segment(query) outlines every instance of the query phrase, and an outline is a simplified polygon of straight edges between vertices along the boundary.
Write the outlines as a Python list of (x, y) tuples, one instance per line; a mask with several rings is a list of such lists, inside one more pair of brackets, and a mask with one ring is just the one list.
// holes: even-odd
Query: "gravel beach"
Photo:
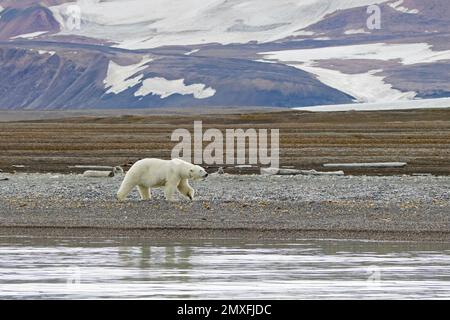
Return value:
[(161, 189), (153, 189), (153, 199), (149, 201), (139, 201), (137, 190), (132, 191), (127, 202), (118, 202), (114, 196), (124, 176), (109, 178), (90, 178), (75, 174), (0, 173), (0, 232), (2, 236), (38, 235), (43, 236), (65, 235), (82, 236), (140, 236), (176, 239), (213, 237), (234, 238), (354, 238), (388, 240), (450, 241), (450, 177), (415, 176), (277, 176), (212, 174), (206, 180), (191, 182), (197, 193), (195, 201), (181, 199), (174, 203), (165, 202)]

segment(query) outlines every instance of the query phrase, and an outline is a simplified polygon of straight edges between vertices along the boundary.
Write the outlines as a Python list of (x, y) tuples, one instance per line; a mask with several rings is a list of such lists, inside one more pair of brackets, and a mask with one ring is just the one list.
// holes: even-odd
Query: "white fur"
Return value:
[(194, 195), (194, 189), (188, 184), (188, 179), (199, 179), (208, 176), (207, 172), (201, 167), (179, 159), (165, 160), (153, 158), (148, 158), (137, 161), (126, 174), (124, 179), (117, 193), (117, 199), (121, 201), (125, 199), (132, 189), (137, 186), (142, 200), (146, 200), (151, 199), (151, 188), (160, 187), (164, 187), (164, 192), (165, 196), (168, 201), (174, 201), (175, 190), (177, 190), (186, 197), (192, 200)]

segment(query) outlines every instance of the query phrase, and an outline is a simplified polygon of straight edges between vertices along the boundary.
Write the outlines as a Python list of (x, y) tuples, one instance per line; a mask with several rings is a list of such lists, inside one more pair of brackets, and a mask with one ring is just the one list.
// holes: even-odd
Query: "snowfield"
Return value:
[(432, 51), (432, 46), (426, 43), (386, 44), (388, 43), (373, 43), (375, 44), (352, 45), (310, 49), (288, 50), (259, 53), (267, 59), (272, 59), (285, 62), (287, 61), (305, 63), (312, 61), (316, 61), (332, 59), (353, 60), (359, 59), (372, 60), (381, 60), (385, 61), (394, 60), (398, 60), (404, 65), (411, 65), (421, 63), (430, 63), (445, 60), (450, 60), (450, 50), (442, 51)]
[(319, 106), (305, 107), (293, 108), (296, 110), (318, 112), (348, 111), (365, 111), (388, 110), (397, 110), (420, 109), (435, 109), (450, 108), (450, 98), (441, 98), (439, 99), (425, 99), (421, 100), (399, 101), (394, 103), (390, 102), (376, 103), (359, 103), (353, 104), (331, 105)]
[(433, 51), (430, 45), (425, 43), (401, 44), (397, 44), (376, 43), (374, 44), (356, 45), (294, 50), (288, 50), (259, 53), (269, 62), (277, 61), (292, 66), (316, 75), (319, 80), (325, 84), (355, 97), (358, 102), (390, 102), (408, 100), (412, 100), (416, 95), (415, 91), (403, 92), (392, 88), (391, 84), (385, 83), (384, 78), (380, 73), (384, 70), (380, 69), (371, 70), (365, 73), (349, 74), (334, 70), (318, 67), (317, 62), (323, 60), (337, 59), (344, 60), (374, 60), (389, 61), (393, 60), (405, 65), (411, 65), (423, 63), (431, 63), (443, 60), (450, 60), (450, 50), (444, 51)]
[[(346, 9), (387, 2), (389, 0), (304, 0), (300, 1), (284, 0), (170, 0), (127, 0), (79, 0), (77, 1), (49, 7), (55, 18), (61, 26), (61, 34), (71, 34), (109, 40), (117, 43), (117, 47), (132, 49), (152, 48), (168, 45), (191, 45), (207, 43), (246, 43), (251, 41), (268, 42), (300, 34), (302, 29), (321, 20), (325, 16), (338, 10)], [(70, 30), (65, 22), (69, 19), (68, 6), (78, 5), (81, 13), (81, 28)]]

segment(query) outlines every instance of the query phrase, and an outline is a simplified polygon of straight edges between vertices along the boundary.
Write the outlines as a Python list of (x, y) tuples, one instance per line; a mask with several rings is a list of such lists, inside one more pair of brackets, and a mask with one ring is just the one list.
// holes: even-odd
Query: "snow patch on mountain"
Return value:
[(187, 52), (183, 54), (188, 56), (193, 54), (199, 52), (199, 49), (194, 49), (188, 52)]
[(429, 99), (419, 100), (421, 99), (406, 101), (401, 101), (393, 103), (392, 102), (370, 103), (349, 104), (317, 106), (305, 107), (293, 108), (297, 110), (316, 112), (325, 112), (348, 111), (364, 111), (387, 110), (398, 110), (421, 109), (435, 109), (450, 108), (450, 98), (440, 98), (438, 99)]
[(38, 53), (41, 55), (43, 55), (47, 54), (51, 56), (52, 56), (56, 53), (55, 51), (39, 50), (38, 49)]
[(346, 74), (339, 71), (316, 67), (310, 66), (299, 66), (294, 64), (293, 66), (316, 75), (319, 81), (325, 84), (348, 94), (357, 99), (357, 102), (365, 102), (369, 103), (374, 102), (389, 102), (413, 99), (416, 95), (416, 92), (403, 92), (392, 88), (392, 84), (384, 83), (385, 76), (376, 75), (384, 70), (372, 70), (366, 73), (354, 74)]
[[(117, 47), (132, 49), (152, 48), (169, 45), (192, 45), (206, 43), (219, 43), (223, 44), (238, 43), (246, 43), (251, 41), (266, 42), (274, 41), (294, 35), (301, 34), (301, 30), (314, 23), (318, 22), (327, 15), (340, 10), (376, 4), (384, 3), (390, 0), (304, 0), (300, 1), (284, 0), (230, 0), (226, 1), (220, 0), (131, 0), (127, 1), (119, 0), (80, 0), (49, 7), (55, 18), (61, 25), (61, 34), (70, 34), (108, 40), (118, 43)], [(81, 24), (80, 29), (75, 28), (69, 29), (70, 24), (64, 22), (71, 19), (68, 6), (78, 6), (81, 17)]]
[(396, 10), (404, 13), (413, 14), (418, 14), (419, 12), (419, 10), (415, 9), (409, 9), (403, 6), (402, 5), (404, 1), (405, 0), (399, 0), (393, 3), (389, 3), (388, 5), (392, 8)]
[(49, 31), (36, 31), (38, 32), (34, 32), (25, 34), (18, 35), (10, 38), (11, 39), (25, 38), (26, 39), (33, 39), (39, 36), (48, 32)]
[(412, 91), (404, 92), (394, 89), (391, 84), (385, 83), (385, 77), (378, 75), (384, 70), (372, 70), (366, 73), (352, 74), (346, 74), (339, 71), (318, 67), (315, 62), (322, 60), (335, 59), (353, 60), (351, 59), (395, 60), (405, 65), (410, 65), (422, 63), (430, 63), (442, 60), (446, 60), (450, 59), (450, 50), (446, 51), (432, 51), (431, 46), (425, 43), (409, 44), (395, 44), (375, 43), (377, 44), (357, 45), (332, 47), (309, 49), (289, 50), (261, 53), (264, 57), (264, 59), (275, 60), (311, 73), (316, 75), (321, 82), (350, 95), (356, 98), (360, 102), (384, 102), (406, 100), (413, 99), (417, 94)]
[(129, 65), (120, 65), (113, 61), (109, 62), (107, 73), (103, 82), (108, 93), (118, 94), (130, 88), (139, 86), (134, 96), (139, 97), (143, 97), (151, 94), (158, 95), (163, 99), (175, 94), (187, 95), (192, 94), (197, 99), (204, 99), (213, 96), (216, 92), (216, 90), (203, 84), (197, 84), (185, 85), (184, 79), (168, 80), (164, 78), (158, 77), (143, 79), (144, 75), (141, 73), (153, 59), (147, 56), (138, 63)]
[(294, 31), (292, 35), (292, 36), (299, 37), (307, 37), (316, 35), (316, 33), (312, 31), (298, 30), (299, 31)]
[(135, 64), (122, 66), (112, 61), (109, 62), (107, 73), (106, 77), (103, 82), (107, 89), (106, 93), (112, 93), (117, 94), (137, 85), (142, 81), (143, 74), (135, 75), (140, 72), (146, 68), (146, 64), (152, 61), (152, 59), (148, 57), (144, 57), (139, 63)]
[(216, 93), (216, 90), (203, 84), (195, 84), (187, 85), (184, 83), (184, 79), (168, 80), (164, 78), (158, 77), (145, 79), (142, 83), (142, 85), (139, 89), (134, 95), (137, 96), (145, 96), (151, 94), (155, 95), (159, 95), (161, 99), (166, 98), (174, 94), (189, 95), (193, 95), (197, 99), (203, 99), (211, 97)]
[(367, 32), (365, 29), (361, 28), (362, 29), (350, 29), (345, 31), (344, 34), (348, 35), (359, 34), (367, 34), (371, 32)]

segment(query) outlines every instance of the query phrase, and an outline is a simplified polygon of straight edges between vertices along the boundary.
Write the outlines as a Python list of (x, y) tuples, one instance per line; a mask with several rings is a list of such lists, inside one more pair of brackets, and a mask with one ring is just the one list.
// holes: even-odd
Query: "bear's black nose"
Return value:
[(208, 175), (208, 173), (206, 173), (205, 176), (206, 178)]

